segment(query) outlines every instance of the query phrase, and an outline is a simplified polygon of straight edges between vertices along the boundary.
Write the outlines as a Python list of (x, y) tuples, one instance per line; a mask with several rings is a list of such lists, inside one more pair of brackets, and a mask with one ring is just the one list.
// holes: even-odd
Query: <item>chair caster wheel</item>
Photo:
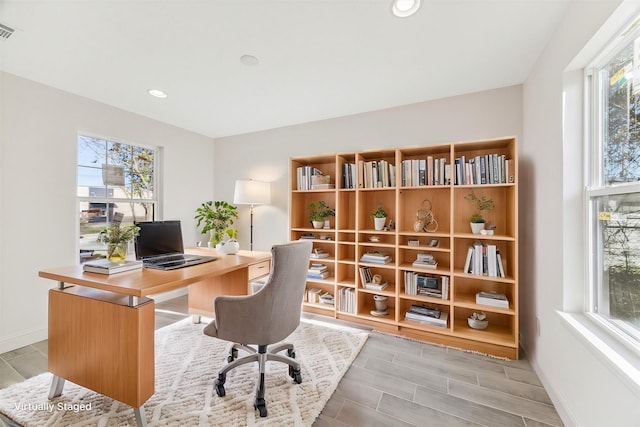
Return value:
[(216, 394), (220, 397), (224, 397), (226, 393), (224, 386), (224, 385), (219, 383), (218, 380), (215, 380), (214, 387), (215, 385)]
[(287, 349), (287, 356), (292, 358), (295, 359), (295, 350), (291, 349)]
[(300, 370), (296, 370), (291, 367), (289, 369), (289, 374), (296, 384), (300, 384), (302, 381), (302, 376)]
[(229, 363), (233, 362), (238, 356), (238, 350), (234, 348), (230, 351), (230, 354), (227, 359)]
[(265, 398), (256, 398), (256, 400), (254, 403), (254, 409), (256, 409), (259, 411), (260, 417), (265, 417), (267, 416), (267, 412), (266, 403), (264, 399)]

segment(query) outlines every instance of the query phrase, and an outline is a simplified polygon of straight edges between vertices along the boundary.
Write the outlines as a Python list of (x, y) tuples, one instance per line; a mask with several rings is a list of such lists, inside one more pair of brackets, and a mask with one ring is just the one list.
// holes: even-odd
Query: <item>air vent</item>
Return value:
[(0, 23), (0, 38), (9, 39), (9, 37), (13, 34), (15, 30), (12, 28), (7, 26)]

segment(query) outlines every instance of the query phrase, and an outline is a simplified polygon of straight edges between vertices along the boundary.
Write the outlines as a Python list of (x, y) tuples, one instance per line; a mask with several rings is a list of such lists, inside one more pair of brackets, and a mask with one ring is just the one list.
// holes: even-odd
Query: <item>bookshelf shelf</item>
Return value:
[[(514, 359), (518, 359), (518, 211), (517, 142), (514, 137), (330, 154), (290, 159), (290, 240), (309, 238), (315, 247), (329, 254), (329, 258), (311, 258), (309, 262), (327, 265), (330, 276), (323, 280), (308, 280), (307, 289), (318, 288), (335, 296), (335, 306), (304, 302), (303, 310), (369, 325), (380, 330), (439, 344), (448, 345)], [(505, 275), (474, 274), (464, 271), (469, 248), (477, 245), (492, 253), (492, 261), (499, 255)], [(494, 235), (471, 234), (469, 220), (476, 207), (465, 198), (469, 193), (492, 198), (495, 209), (482, 212), (486, 220), (495, 226)], [(405, 320), (405, 314), (413, 305), (423, 305), (447, 314), (446, 327)], [(329, 218), (331, 229), (312, 229), (309, 220), (309, 203), (322, 200), (335, 210), (337, 216)], [(492, 291), (505, 295), (509, 302), (509, 309), (477, 304), (474, 296), (481, 291)], [(438, 289), (422, 293), (432, 295), (441, 290), (445, 298), (406, 294), (405, 279), (420, 277), (421, 286), (438, 284)], [(390, 285), (381, 291), (364, 288), (361, 267), (368, 267), (372, 275), (380, 274)], [(487, 314), (489, 325), (486, 330), (474, 330), (467, 325), (467, 317), (480, 310)], [(372, 315), (374, 294), (388, 296), (389, 315), (382, 317)], [(388, 214), (385, 230), (375, 230), (372, 213), (380, 204)], [(387, 264), (366, 262), (361, 257), (374, 252), (383, 252), (391, 258)], [(331, 176), (331, 188), (311, 189), (313, 175)], [(419, 256), (429, 256), (438, 263), (435, 269), (417, 267), (412, 264)], [(348, 290), (350, 309), (341, 309), (339, 299)], [(430, 223), (421, 229), (415, 221), (426, 212)]]

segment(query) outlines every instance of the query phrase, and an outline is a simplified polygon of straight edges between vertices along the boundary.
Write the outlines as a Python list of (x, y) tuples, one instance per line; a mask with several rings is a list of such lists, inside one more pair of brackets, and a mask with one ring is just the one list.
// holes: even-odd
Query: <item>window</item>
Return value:
[(95, 254), (106, 250), (106, 246), (96, 242), (97, 235), (122, 213), (122, 224), (154, 219), (157, 202), (156, 174), (157, 166), (157, 149), (132, 145), (79, 134), (78, 139), (77, 197), (79, 202), (79, 244), (81, 255)]
[(589, 287), (587, 312), (629, 342), (640, 346), (640, 31), (634, 25), (621, 36), (594, 62), (587, 72), (587, 81), (589, 129), (587, 141), (588, 165), (586, 177), (586, 200), (587, 206), (589, 258)]

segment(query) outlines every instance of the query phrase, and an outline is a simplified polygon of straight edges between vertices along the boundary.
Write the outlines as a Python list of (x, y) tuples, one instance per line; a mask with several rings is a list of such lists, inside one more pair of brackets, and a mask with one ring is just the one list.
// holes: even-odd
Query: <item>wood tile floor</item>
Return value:
[[(488, 426), (492, 427), (505, 426), (538, 427), (563, 425), (553, 405), (527, 360), (506, 361), (417, 342), (371, 331), (370, 337), (313, 426), (317, 427), (428, 426)], [(44, 341), (0, 355), (0, 389), (47, 370), (47, 342)], [(186, 316), (186, 296), (156, 304), (156, 329), (180, 320)], [(0, 426), (17, 426), (9, 420), (0, 417)]]

